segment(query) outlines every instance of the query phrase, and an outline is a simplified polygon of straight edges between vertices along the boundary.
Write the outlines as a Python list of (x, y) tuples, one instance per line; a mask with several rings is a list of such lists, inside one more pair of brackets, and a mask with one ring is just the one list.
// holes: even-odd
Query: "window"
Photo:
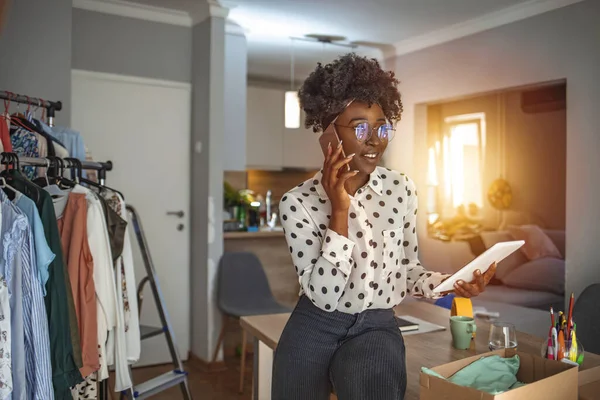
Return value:
[(469, 210), (474, 205), (481, 209), (484, 204), (483, 174), (485, 149), (485, 114), (469, 114), (444, 118), (442, 127), (443, 133), (441, 140), (437, 140), (428, 148), (428, 184), (430, 188), (428, 198), (428, 207), (430, 214), (430, 222), (439, 219), (448, 219), (454, 217), (459, 209)]

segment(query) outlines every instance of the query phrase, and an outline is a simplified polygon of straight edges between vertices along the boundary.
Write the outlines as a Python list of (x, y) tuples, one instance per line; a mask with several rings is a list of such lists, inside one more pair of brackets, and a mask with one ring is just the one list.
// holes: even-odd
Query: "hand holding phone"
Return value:
[(322, 179), (321, 183), (326, 192), (331, 203), (332, 213), (336, 211), (347, 211), (350, 206), (350, 199), (344, 185), (348, 179), (356, 175), (359, 171), (350, 171), (349, 164), (355, 154), (345, 156), (341, 143), (331, 126), (320, 137), (320, 142), (324, 152), (325, 156)]

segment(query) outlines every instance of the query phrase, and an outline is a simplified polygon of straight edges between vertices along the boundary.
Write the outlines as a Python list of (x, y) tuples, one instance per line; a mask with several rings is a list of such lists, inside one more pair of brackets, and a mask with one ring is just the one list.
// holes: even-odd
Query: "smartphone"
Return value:
[[(328, 145), (332, 145), (331, 146), (332, 151), (336, 149), (340, 142), (340, 140), (336, 132), (333, 123), (328, 126), (320, 137), (319, 140), (324, 156), (327, 157)], [(341, 153), (342, 157), (346, 157), (344, 150), (342, 149)], [(349, 164), (346, 164), (348, 171), (350, 171), (350, 167)]]

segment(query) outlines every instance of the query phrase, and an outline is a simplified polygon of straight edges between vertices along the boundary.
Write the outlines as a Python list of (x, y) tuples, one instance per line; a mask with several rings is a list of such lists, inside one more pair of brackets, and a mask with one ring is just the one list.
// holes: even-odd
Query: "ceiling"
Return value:
[[(290, 59), (292, 44), (290, 37), (302, 37), (307, 34), (325, 34), (345, 36), (349, 42), (369, 42), (384, 45), (390, 45), (435, 31), (527, 1), (525, 0), (320, 0), (221, 0), (220, 3), (229, 8), (229, 19), (245, 28), (248, 42), (248, 68), (250, 76), (290, 81)], [(327, 62), (351, 49), (330, 45), (294, 41), (295, 79), (300, 81), (313, 70), (317, 62)], [(143, 4), (186, 11), (191, 11), (205, 0), (133, 0)], [(354, 51), (379, 57), (383, 55), (381, 49), (361, 46)]]

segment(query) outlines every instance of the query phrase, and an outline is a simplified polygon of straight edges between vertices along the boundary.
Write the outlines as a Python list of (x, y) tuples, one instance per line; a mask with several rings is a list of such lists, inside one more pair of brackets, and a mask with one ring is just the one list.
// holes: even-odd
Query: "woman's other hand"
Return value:
[(332, 214), (349, 211), (350, 201), (349, 196), (345, 188), (345, 182), (350, 178), (356, 175), (359, 171), (349, 171), (347, 166), (354, 156), (354, 153), (344, 157), (342, 155), (342, 143), (340, 142), (336, 149), (332, 149), (331, 144), (328, 147), (327, 155), (324, 162), (323, 169), (322, 180), (321, 184), (326, 192), (331, 203)]
[(474, 297), (485, 291), (485, 288), (490, 281), (494, 275), (496, 271), (496, 263), (493, 263), (487, 270), (483, 275), (479, 269), (474, 272), (475, 279), (468, 283), (462, 280), (457, 281), (454, 285), (454, 293), (458, 296), (466, 298)]

